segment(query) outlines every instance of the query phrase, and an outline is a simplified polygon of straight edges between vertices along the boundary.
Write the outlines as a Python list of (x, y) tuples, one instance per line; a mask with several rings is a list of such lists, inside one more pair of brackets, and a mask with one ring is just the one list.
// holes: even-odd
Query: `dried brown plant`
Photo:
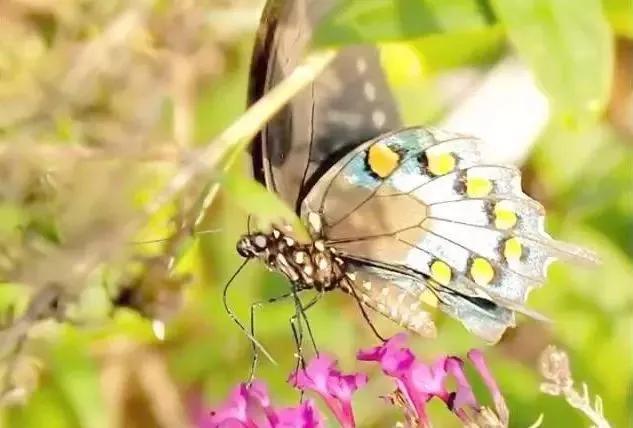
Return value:
[(541, 353), (539, 364), (540, 371), (545, 380), (540, 386), (542, 392), (549, 395), (563, 397), (569, 405), (585, 414), (592, 422), (592, 427), (599, 428), (610, 428), (610, 424), (606, 419), (603, 412), (603, 403), (601, 398), (598, 394), (592, 399), (589, 393), (587, 383), (581, 383), (581, 393), (574, 386), (574, 381), (570, 367), (570, 362), (567, 353), (559, 349), (555, 345), (550, 345)]

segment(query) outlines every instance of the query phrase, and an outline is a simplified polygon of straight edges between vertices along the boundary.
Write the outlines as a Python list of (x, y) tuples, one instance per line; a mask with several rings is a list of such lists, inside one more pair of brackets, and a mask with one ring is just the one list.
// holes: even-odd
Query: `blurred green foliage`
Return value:
[[(232, 386), (247, 376), (251, 355), (250, 343), (229, 320), (221, 304), (221, 288), (240, 263), (234, 249), (238, 237), (246, 230), (249, 211), (273, 219), (288, 212), (248, 178), (247, 155), (232, 167), (201, 228), (221, 231), (192, 237), (178, 254), (172, 277), (190, 277), (177, 310), (169, 312), (165, 341), (156, 340), (150, 321), (133, 308), (113, 309), (110, 298), (119, 280), (138, 270), (141, 259), (162, 254), (164, 242), (119, 246), (114, 255), (102, 244), (143, 205), (177, 167), (180, 150), (195, 150), (244, 112), (250, 54), (261, 1), (202, 2), (191, 9), (171, 2), (112, 2), (57, 0), (47, 6), (35, 1), (13, 0), (0, 5), (0, 169), (4, 187), (0, 201), (1, 271), (13, 282), (0, 286), (0, 305), (23, 314), (32, 281), (61, 278), (87, 255), (103, 255), (108, 263), (97, 263), (78, 294), (73, 323), (42, 322), (34, 327), (19, 359), (2, 367), (0, 374), (23, 386), (29, 394), (25, 404), (0, 411), (0, 427), (34, 427), (187, 426), (181, 398), (200, 393), (211, 404), (223, 399)], [(432, 1), (416, 0), (351, 0), (341, 2), (316, 30), (316, 45), (342, 45), (369, 41), (379, 45), (385, 70), (406, 122), (437, 123), (450, 108), (437, 79), (461, 66), (483, 70), (515, 51), (530, 68), (554, 109), (550, 122), (523, 166), (525, 188), (548, 208), (548, 230), (556, 237), (592, 248), (604, 259), (601, 267), (591, 269), (555, 264), (546, 286), (531, 295), (530, 306), (554, 319), (550, 326), (521, 319), (520, 326), (487, 354), (511, 410), (512, 426), (527, 427), (544, 412), (544, 426), (588, 426), (588, 422), (561, 399), (539, 394), (536, 356), (545, 345), (556, 342), (569, 352), (576, 379), (604, 400), (605, 413), (614, 427), (631, 426), (633, 380), (633, 135), (612, 122), (604, 110), (612, 107), (613, 69), (624, 61), (613, 54), (615, 38), (630, 47), (633, 39), (633, 3), (627, 0)], [(354, 361), (355, 350), (375, 343), (356, 307), (344, 295), (332, 294), (308, 313), (321, 348), (338, 356), (344, 369), (366, 369)], [(261, 360), (258, 371), (280, 403), (293, 403), (299, 396), (284, 382), (295, 361), (288, 319), (294, 308), (286, 302), (260, 308), (257, 314), (257, 334), (279, 364)], [(251, 303), (279, 294), (288, 288), (283, 278), (251, 263), (239, 276), (229, 295), (232, 309), (246, 321)], [(420, 355), (429, 358), (446, 353), (463, 354), (472, 346), (485, 346), (454, 322), (440, 317), (437, 341), (413, 341)], [(392, 388), (378, 377), (354, 402), (360, 426), (388, 426), (398, 415), (377, 399)], [(154, 216), (134, 238), (140, 242), (162, 238), (174, 231), (174, 214), (188, 199), (184, 197)], [(103, 37), (124, 28), (130, 12), (142, 17), (124, 40)], [(454, 426), (454, 420), (437, 404), (431, 407), (436, 426)], [(378, 326), (386, 333), (398, 330), (379, 319)], [(21, 283), (8, 274), (19, 270)], [(195, 70), (195, 84), (185, 78)]]

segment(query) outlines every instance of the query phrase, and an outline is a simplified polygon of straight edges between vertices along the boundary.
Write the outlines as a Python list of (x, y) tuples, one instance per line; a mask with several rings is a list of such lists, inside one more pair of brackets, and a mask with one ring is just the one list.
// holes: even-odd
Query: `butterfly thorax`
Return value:
[(336, 255), (334, 248), (328, 247), (320, 238), (307, 243), (301, 243), (278, 229), (274, 228), (271, 233), (253, 233), (242, 236), (237, 245), (237, 252), (244, 258), (256, 258), (264, 262), (270, 270), (279, 272), (286, 276), (291, 282), (301, 289), (313, 288), (319, 291), (328, 291), (336, 289), (345, 275), (344, 261)]

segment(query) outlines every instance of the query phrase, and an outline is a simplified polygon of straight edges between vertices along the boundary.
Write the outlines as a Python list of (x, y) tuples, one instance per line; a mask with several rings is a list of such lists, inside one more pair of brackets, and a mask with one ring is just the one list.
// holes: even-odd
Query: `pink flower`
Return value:
[(215, 428), (251, 427), (270, 426), (267, 415), (270, 411), (269, 401), (267, 391), (265, 385), (258, 381), (254, 381), (252, 385), (242, 384), (238, 385), (230, 394), (226, 402), (217, 410), (212, 412), (210, 417), (208, 426)]
[[(478, 401), (464, 371), (464, 360), (454, 356), (444, 356), (429, 364), (417, 360), (411, 349), (405, 346), (406, 334), (398, 334), (379, 346), (358, 352), (357, 358), (362, 361), (374, 361), (379, 363), (384, 373), (395, 380), (396, 390), (387, 397), (389, 402), (402, 408), (406, 419), (413, 426), (429, 427), (430, 423), (427, 414), (427, 403), (436, 396), (467, 426), (507, 427), (509, 416), (503, 396), (485, 361), (481, 350), (470, 350), (468, 357), (490, 391), (495, 404), (495, 410), (482, 406)], [(224, 405), (207, 416), (196, 399), (192, 414), (199, 428), (324, 428), (323, 418), (312, 401), (308, 400), (295, 407), (277, 409), (272, 404), (267, 390), (263, 382), (255, 381), (251, 385), (241, 384), (233, 390)], [(312, 390), (320, 395), (342, 427), (352, 428), (356, 427), (351, 403), (354, 393), (367, 382), (367, 376), (359, 373), (343, 374), (337, 369), (335, 360), (326, 356), (317, 356), (303, 368), (290, 375), (289, 382), (302, 391)], [(455, 385), (454, 389), (446, 387), (448, 379)]]
[[(425, 404), (434, 397), (440, 398), (462, 421), (471, 421), (478, 418), (484, 408), (478, 403), (463, 369), (463, 362), (459, 357), (443, 356), (430, 365), (418, 361), (411, 350), (404, 346), (406, 334), (398, 334), (380, 346), (358, 352), (357, 359), (364, 361), (375, 361), (379, 363), (384, 373), (395, 379), (396, 390), (389, 398), (391, 402), (402, 407), (409, 419), (422, 426), (430, 426)], [(492, 393), (496, 405), (498, 420), (507, 427), (508, 413), (501, 392), (486, 365), (481, 352), (473, 349), (468, 355), (473, 364)], [(445, 385), (449, 376), (455, 379), (457, 386), (455, 391), (448, 391)], [(490, 412), (486, 412), (486, 417), (490, 417)]]
[(380, 362), (382, 368), (386, 375), (397, 377), (407, 372), (410, 368), (415, 358), (410, 349), (403, 347), (407, 337), (406, 334), (399, 334), (394, 336), (379, 346), (365, 350), (360, 350), (357, 354), (357, 359), (364, 361), (375, 361)]
[(480, 350), (474, 349), (468, 352), (468, 357), (486, 385), (492, 396), (495, 406), (496, 412), (500, 420), (503, 424), (507, 425), (509, 421), (509, 412), (504, 398), (497, 384), (484, 359), (483, 354)]
[(486, 426), (490, 425), (495, 426), (507, 426), (509, 421), (509, 414), (504, 399), (498, 386), (487, 366), (484, 359), (483, 354), (480, 350), (474, 349), (468, 352), (468, 357), (490, 391), (494, 401), (496, 412), (493, 412), (479, 404), (466, 377), (463, 368), (464, 362), (460, 359), (452, 356), (447, 363), (447, 372), (451, 374), (457, 381), (457, 390), (449, 403), (449, 407), (464, 423), (468, 424), (477, 423), (483, 420), (487, 422)]
[(344, 427), (355, 427), (355, 422), (351, 402), (353, 393), (367, 382), (367, 377), (363, 374), (353, 374), (343, 375), (336, 367), (336, 361), (326, 356), (318, 356), (310, 361), (305, 369), (299, 369), (289, 377), (289, 382), (294, 386), (303, 391), (308, 390), (314, 391), (320, 395), (340, 423)]
[(462, 414), (465, 408), (479, 408), (476, 399), (469, 382), (463, 370), (463, 361), (456, 357), (449, 357), (446, 362), (446, 367), (447, 373), (451, 374), (455, 379), (457, 384), (457, 391), (452, 393), (450, 399), (446, 401), (447, 406), (462, 419), (464, 419), (464, 415)]
[(254, 381), (251, 385), (241, 384), (233, 390), (225, 404), (215, 411), (211, 412), (209, 419), (198, 418), (198, 428), (323, 428), (322, 418), (312, 401), (308, 400), (297, 407), (291, 408), (276, 409), (272, 407), (266, 386), (262, 382)]
[(404, 411), (414, 415), (419, 424), (425, 426), (429, 425), (426, 409), (426, 403), (435, 396), (447, 402), (451, 396), (443, 385), (447, 373), (445, 366), (447, 358), (440, 358), (430, 366), (416, 360), (415, 356), (409, 348), (403, 347), (406, 338), (406, 334), (398, 334), (380, 346), (367, 350), (360, 350), (356, 357), (362, 361), (374, 361), (379, 362), (385, 374), (395, 378), (397, 388), (396, 393), (398, 399), (392, 399), (396, 402), (404, 401), (404, 405), (409, 408)]
[(298, 427), (303, 428), (320, 428), (324, 427), (323, 419), (311, 400), (306, 400), (297, 407), (291, 407), (278, 410), (276, 414), (277, 419), (274, 428), (294, 428)]

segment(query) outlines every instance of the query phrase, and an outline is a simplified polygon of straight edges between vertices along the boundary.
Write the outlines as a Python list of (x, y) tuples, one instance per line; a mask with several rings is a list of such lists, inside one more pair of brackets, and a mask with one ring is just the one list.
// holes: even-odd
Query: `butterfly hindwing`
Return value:
[(403, 275), (363, 263), (349, 263), (346, 284), (355, 290), (350, 292), (357, 296), (361, 303), (383, 315), (397, 324), (417, 333), (423, 337), (432, 338), (436, 336), (436, 329), (428, 307), (430, 303), (437, 302), (431, 291), (426, 287), (425, 283), (421, 283)]
[(323, 233), (329, 245), (351, 260), (368, 260), (387, 267), (405, 268), (410, 274), (395, 277), (382, 269), (368, 268), (362, 273), (373, 277), (364, 281), (392, 282), (394, 290), (406, 290), (405, 300), (417, 289), (432, 288), (440, 299), (439, 306), (443, 311), (461, 320), (470, 330), (491, 341), (497, 340), (504, 329), (514, 323), (513, 311), (530, 312), (523, 307), (530, 290), (544, 281), (548, 264), (555, 258), (592, 258), (591, 254), (573, 246), (555, 241), (544, 231), (544, 208), (522, 192), (519, 171), (511, 167), (482, 164), (478, 150), (480, 142), (472, 138), (425, 128), (409, 128), (374, 139), (360, 146), (335, 164), (314, 186), (303, 201), (302, 216), (315, 211), (323, 218)]
[(354, 288), (354, 292), (364, 304), (396, 323), (424, 337), (431, 338), (436, 337), (436, 330), (431, 311), (438, 307), (443, 311), (463, 321), (475, 334), (490, 342), (497, 342), (508, 325), (513, 325), (513, 315), (512, 311), (481, 298), (462, 294), (438, 285), (432, 280), (412, 271), (407, 272), (406, 267), (388, 266), (381, 267), (348, 259), (349, 285)]

